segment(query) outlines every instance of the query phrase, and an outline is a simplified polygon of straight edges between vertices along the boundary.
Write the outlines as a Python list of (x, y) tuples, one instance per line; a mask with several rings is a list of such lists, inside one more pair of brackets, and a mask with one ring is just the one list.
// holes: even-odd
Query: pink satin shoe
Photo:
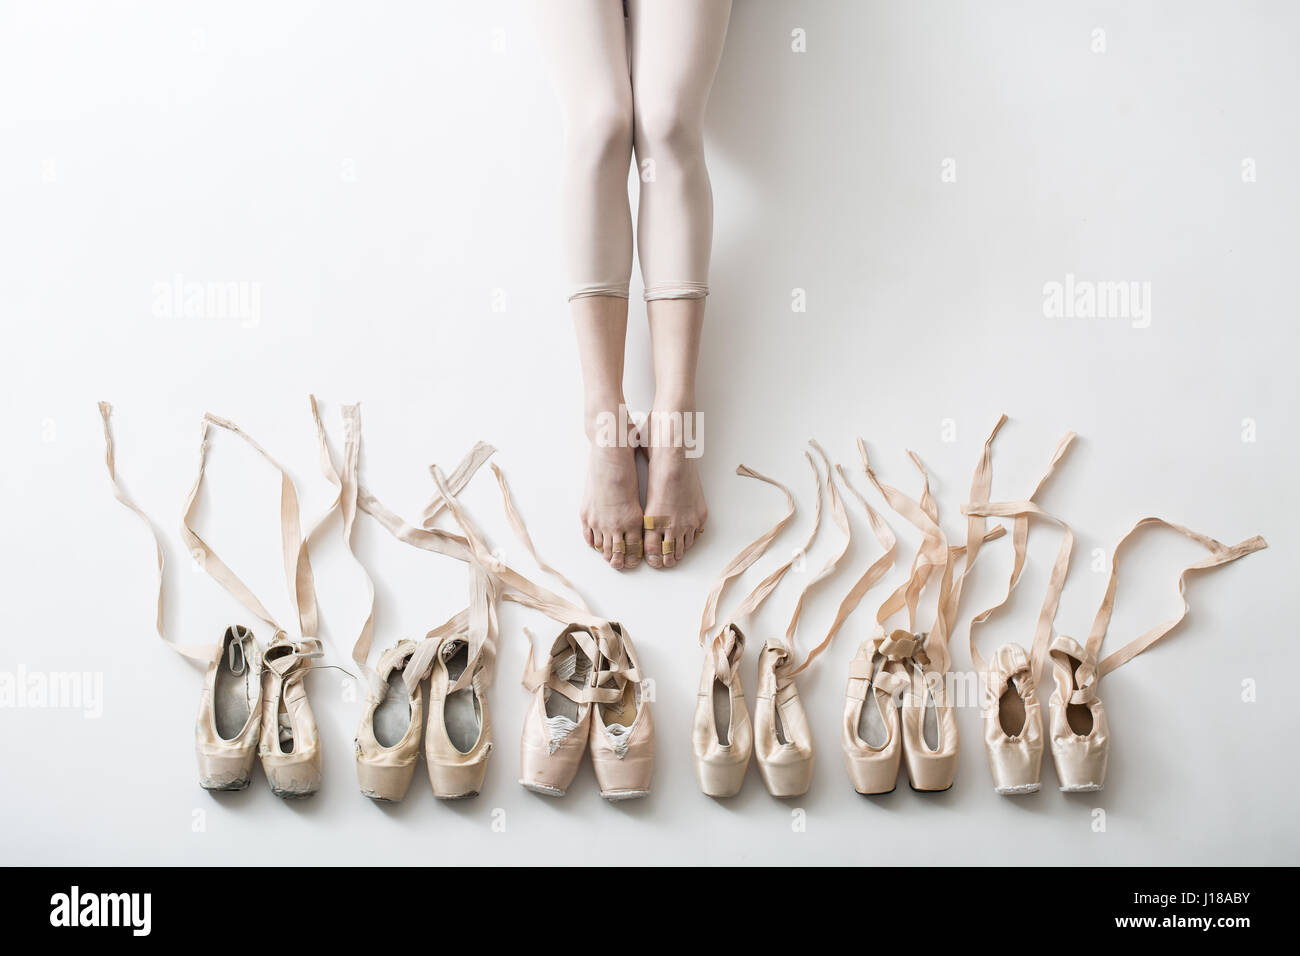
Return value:
[(596, 659), (599, 655), (594, 637), (586, 627), (570, 624), (557, 636), (543, 669), (534, 669), (530, 658), (524, 684), (534, 692), (521, 737), (521, 761), (520, 784), (529, 790), (551, 796), (563, 796), (574, 778), (589, 740)]
[(692, 746), (696, 773), (700, 788), (705, 795), (716, 798), (726, 798), (736, 795), (742, 787), (753, 749), (753, 731), (739, 674), (739, 665), (743, 657), (745, 638), (739, 627), (731, 623), (718, 634), (703, 662), (692, 732)]
[(281, 631), (263, 655), (263, 712), (259, 751), (262, 766), (273, 792), (281, 798), (290, 799), (306, 797), (315, 793), (321, 786), (321, 743), (316, 721), (309, 702), (305, 682), (312, 660), (323, 655), (323, 649), (316, 639), (292, 643)]
[(609, 633), (598, 635), (599, 656), (594, 691), (596, 703), (591, 709), (590, 748), (594, 770), (602, 797), (611, 801), (620, 801), (649, 795), (654, 766), (654, 746), (653, 723), (635, 650), (625, 629), (617, 623), (611, 623)]
[(257, 752), (262, 720), (262, 655), (252, 631), (246, 627), (235, 625), (226, 628), (207, 669), (196, 725), (196, 751), (201, 787), (208, 790), (241, 790), (248, 787)]
[[(457, 637), (442, 640), (435, 655), (430, 680), (429, 708), (425, 745), (425, 756), (435, 797), (444, 800), (458, 800), (475, 796), (481, 791), (492, 747), (491, 723), (488, 713), (486, 689), (487, 672), (482, 660), (470, 661), (468, 641)], [(452, 689), (468, 668), (473, 668), (473, 676), (463, 688)]]
[(755, 754), (763, 782), (772, 796), (782, 798), (803, 796), (810, 787), (815, 756), (811, 730), (794, 678), (788, 675), (794, 664), (789, 651), (781, 642), (769, 641), (760, 651), (754, 721)]
[(881, 633), (861, 645), (850, 664), (842, 729), (842, 746), (849, 776), (857, 792), (866, 795), (886, 794), (895, 789), (902, 758), (902, 738), (899, 704), (910, 683), (906, 668), (914, 647), (914, 641), (907, 631), (897, 630), (887, 637)]
[(1019, 644), (1007, 643), (998, 649), (989, 665), (986, 675), (986, 697), (984, 711), (984, 734), (988, 761), (996, 792), (1006, 796), (1039, 792), (1044, 741), (1041, 709), (1036, 692), (1033, 668), (1028, 654)]
[(404, 639), (383, 653), (377, 665), (375, 686), (370, 689), (355, 740), (356, 763), (359, 786), (363, 795), (380, 802), (400, 802), (408, 792), (418, 758), (423, 716), (421, 685), (418, 680), (408, 684), (404, 679), (404, 673), (417, 646), (414, 641)]
[(1084, 792), (1101, 790), (1104, 784), (1109, 748), (1109, 731), (1105, 710), (1095, 692), (1099, 667), (1096, 659), (1072, 638), (1063, 635), (1056, 638), (1050, 650), (1055, 688), (1049, 701), (1051, 745), (1060, 790), (1064, 792)]

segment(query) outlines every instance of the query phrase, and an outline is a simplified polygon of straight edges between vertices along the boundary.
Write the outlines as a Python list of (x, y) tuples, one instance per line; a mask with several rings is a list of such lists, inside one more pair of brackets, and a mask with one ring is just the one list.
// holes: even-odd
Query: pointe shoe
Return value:
[(251, 630), (241, 625), (227, 627), (207, 670), (196, 725), (196, 751), (201, 787), (208, 790), (242, 790), (248, 786), (257, 749), (262, 717), (261, 653)]
[(1072, 638), (1059, 635), (1050, 647), (1055, 689), (1049, 701), (1051, 747), (1061, 792), (1097, 791), (1103, 789), (1108, 756), (1109, 734), (1106, 713), (1096, 693), (1098, 666), (1096, 659)]
[(492, 746), (490, 721), (488, 716), (482, 665), (475, 661), (473, 677), (465, 687), (454, 691), (449, 690), (471, 664), (468, 658), (469, 644), (463, 639), (449, 638), (439, 647), (434, 661), (430, 685), (429, 710), (425, 742), (425, 755), (434, 796), (445, 801), (475, 797), (481, 790)]
[(862, 643), (850, 664), (842, 729), (842, 742), (848, 774), (857, 792), (866, 795), (891, 793), (896, 787), (903, 751), (899, 702), (911, 684), (904, 665), (911, 657), (916, 642), (907, 631), (896, 631), (888, 637), (882, 633)]
[(754, 721), (754, 749), (762, 779), (772, 797), (784, 798), (801, 796), (807, 792), (811, 782), (814, 759), (814, 750), (810, 727), (794, 680), (784, 677), (784, 670), (790, 662), (790, 654), (787, 648), (777, 642), (767, 642), (760, 653)]
[(705, 795), (716, 798), (732, 797), (740, 791), (753, 749), (754, 735), (739, 674), (739, 665), (742, 660), (745, 638), (739, 627), (731, 623), (719, 633), (704, 660), (692, 733), (694, 760), (700, 788)]
[(378, 682), (369, 692), (355, 742), (358, 782), (363, 795), (380, 802), (397, 802), (403, 799), (409, 788), (419, 753), (422, 718), (422, 692), (418, 681), (410, 688), (403, 679), (403, 673), (417, 647), (414, 641), (402, 640), (382, 654), (376, 670)]
[(263, 657), (262, 723), (259, 746), (259, 756), (269, 784), (277, 796), (288, 799), (310, 796), (319, 789), (321, 781), (321, 751), (318, 727), (308, 700), (305, 684), (311, 658), (322, 656), (320, 642), (312, 639), (293, 644), (280, 632), (268, 647)]
[[(644, 696), (642, 679), (635, 650), (626, 631), (618, 623), (611, 623), (611, 635), (601, 635), (594, 692), (596, 696), (591, 712), (590, 745), (593, 767), (602, 797), (610, 801), (619, 801), (647, 796), (650, 792), (654, 761), (653, 724), (648, 700)], [(612, 700), (602, 699), (612, 691)]]
[(912, 789), (922, 792), (947, 791), (954, 783), (958, 760), (958, 734), (954, 709), (948, 696), (944, 672), (933, 667), (924, 651), (924, 643), (928, 634), (915, 635), (916, 650), (911, 660), (911, 685), (900, 710), (904, 759)]
[(563, 796), (572, 782), (588, 743), (591, 718), (592, 682), (598, 655), (595, 640), (587, 628), (571, 624), (563, 630), (554, 643), (544, 669), (534, 671), (531, 666), (524, 681), (535, 691), (521, 734), (521, 759), (520, 784), (529, 790), (551, 796)]
[(1039, 792), (1043, 744), (1043, 728), (1040, 703), (1037, 698), (1033, 670), (1028, 654), (1019, 644), (1008, 643), (998, 649), (988, 667), (984, 716), (986, 753), (996, 792), (1005, 796)]

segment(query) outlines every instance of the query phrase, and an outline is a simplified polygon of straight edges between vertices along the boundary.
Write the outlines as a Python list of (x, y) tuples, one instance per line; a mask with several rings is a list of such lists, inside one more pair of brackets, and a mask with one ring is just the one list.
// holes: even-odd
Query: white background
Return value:
[[(701, 382), (711, 532), (675, 571), (614, 574), (584, 548), (576, 519), (583, 474), (580, 392), (557, 252), (560, 125), (525, 3), (3, 3), (0, 7), (0, 392), (3, 396), (3, 670), (103, 672), (103, 717), (33, 707), (0, 711), (0, 857), (7, 862), (356, 862), (1295, 863), (1296, 404), (1297, 11), (1286, 3), (737, 2), (707, 121), (717, 223)], [(199, 644), (249, 615), (187, 560), (175, 533), (205, 409), (234, 418), (294, 471), (309, 517), (327, 505), (306, 398), (315, 391), (336, 434), (338, 402), (363, 401), (366, 481), (391, 507), (414, 519), (432, 490), (427, 465), (452, 465), (476, 438), (493, 441), (540, 548), (609, 616), (625, 622), (658, 689), (655, 794), (635, 804), (604, 805), (585, 766), (565, 800), (538, 798), (516, 784), (524, 624), (549, 635), (551, 623), (507, 605), (492, 708), (498, 744), (481, 797), (439, 805), (421, 773), (404, 805), (378, 808), (357, 793), (351, 750), (359, 705), (342, 700), (340, 672), (323, 670), (309, 684), (324, 738), (326, 783), (311, 802), (282, 804), (257, 775), (249, 792), (212, 796), (197, 788), (191, 728), (202, 676), (152, 634), (152, 549), (142, 527), (110, 497), (95, 400), (115, 402), (121, 474), (169, 538), (168, 629)], [(846, 664), (886, 589), (880, 586), (801, 685), (820, 748), (812, 791), (797, 802), (771, 800), (752, 769), (741, 796), (720, 804), (698, 794), (689, 757), (700, 607), (717, 570), (780, 512), (775, 491), (731, 473), (740, 460), (795, 485), (801, 518), (732, 594), (733, 602), (803, 538), (811, 510), (803, 441), (815, 435), (865, 490), (852, 439), (865, 436), (884, 480), (917, 491), (905, 447), (930, 465), (951, 536), (985, 432), (1002, 410), (1013, 416), (995, 454), (995, 497), (1022, 497), (1064, 430), (1082, 438), (1042, 501), (1074, 526), (1080, 540), (1057, 628), (1083, 639), (1105, 583), (1093, 564), (1138, 517), (1154, 512), (1229, 542), (1262, 532), (1271, 548), (1192, 582), (1186, 626), (1102, 684), (1114, 740), (1106, 791), (1066, 797), (1045, 759), (1043, 793), (1011, 801), (991, 791), (974, 708), (961, 712), (962, 768), (950, 793), (859, 798), (847, 783), (838, 740)], [(289, 612), (279, 569), (276, 475), (228, 435), (218, 434), (199, 528), (279, 616)], [(357, 549), (378, 584), (378, 644), (421, 634), (464, 603), (463, 568), (400, 544), (363, 518)], [(1109, 647), (1177, 611), (1176, 570), (1199, 557), (1194, 545), (1157, 533), (1130, 552)], [(1044, 318), (1043, 286), (1065, 278), (1151, 282), (1152, 320)], [(334, 535), (314, 554), (331, 662), (343, 664), (364, 611), (362, 582)], [(157, 283), (257, 283), (259, 321), (155, 315)], [(798, 641), (808, 648), (877, 549), (854, 503), (855, 549), (809, 605)], [(1057, 538), (1038, 530), (1014, 608), (985, 638), (1028, 640)], [(1004, 584), (1007, 542), (986, 549), (953, 646), (957, 667), (968, 667), (964, 622)], [(650, 385), (643, 311), (634, 285), (628, 400), (645, 408)], [(524, 568), (487, 479), (464, 496), (495, 542)], [(761, 637), (782, 631), (802, 576), (794, 574), (752, 625), (747, 687)], [(889, 584), (900, 580), (917, 538), (893, 518), (907, 545)], [(833, 528), (819, 539), (810, 570), (839, 545)], [(807, 313), (791, 312), (793, 289), (806, 289)], [(807, 53), (791, 52), (794, 29), (806, 30)]]

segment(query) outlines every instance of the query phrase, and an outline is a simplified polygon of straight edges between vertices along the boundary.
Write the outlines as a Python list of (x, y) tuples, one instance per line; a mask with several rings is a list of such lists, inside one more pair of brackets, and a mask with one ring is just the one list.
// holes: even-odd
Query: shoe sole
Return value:
[(613, 791), (602, 791), (601, 796), (609, 802), (616, 802), (644, 797), (649, 795), (650, 790), (646, 789), (639, 790)]
[(556, 797), (561, 797), (565, 795), (567, 791), (535, 783), (520, 780), (520, 785), (531, 791), (542, 795)]
[(854, 789), (858, 795), (865, 796), (882, 796), (894, 793), (897, 788), (896, 783), (895, 786), (889, 790), (885, 791), (871, 792), (866, 792)]
[(479, 796), (479, 790), (475, 790), (460, 794), (450, 795), (434, 794), (437, 799), (444, 801), (454, 801), (470, 799)]
[(1001, 795), (1012, 796), (1032, 794), (1040, 791), (1041, 785), (1038, 783), (1027, 785), (1023, 785), (1011, 787), (995, 787), (995, 792)]
[(213, 792), (241, 791), (248, 788), (251, 780), (247, 778), (230, 784), (222, 785), (210, 785), (201, 783), (200, 786), (207, 791)]
[(318, 792), (315, 789), (303, 791), (280, 790), (272, 789), (273, 794), (278, 797), (285, 800), (296, 800), (308, 798)]
[(1103, 785), (1089, 784), (1088, 785), (1068, 786), (1070, 787), (1063, 786), (1059, 788), (1060, 792), (1094, 792), (1103, 790)]
[(940, 793), (946, 792), (952, 789), (954, 785), (950, 784), (948, 787), (937, 790), (925, 790), (919, 789), (912, 785), (909, 780), (909, 788), (914, 792), (919, 794)]

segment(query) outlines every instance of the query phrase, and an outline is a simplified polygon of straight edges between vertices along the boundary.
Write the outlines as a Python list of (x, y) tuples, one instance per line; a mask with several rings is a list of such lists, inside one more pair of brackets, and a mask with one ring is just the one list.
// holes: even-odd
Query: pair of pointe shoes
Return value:
[[(407, 672), (420, 645), (411, 640), (402, 640), (382, 655), (377, 668), (378, 681), (369, 693), (355, 742), (358, 780), (362, 794), (380, 802), (401, 802), (409, 789), (419, 755), (423, 724), (424, 752), (433, 792), (438, 799), (453, 800), (475, 797), (481, 790), (492, 746), (483, 665), (476, 663), (472, 678), (461, 688), (452, 689), (470, 664), (468, 642), (454, 635), (439, 642), (427, 671), (412, 680)], [(426, 677), (428, 690), (427, 722), (424, 718), (424, 690)]]
[(520, 784), (531, 791), (551, 796), (565, 795), (588, 749), (602, 798), (615, 802), (649, 795), (654, 761), (654, 737), (649, 702), (645, 697), (635, 651), (623, 627), (611, 623), (609, 633), (595, 633), (584, 625), (568, 625), (555, 640), (545, 665), (530, 684), (534, 692), (521, 737)]
[(311, 639), (295, 645), (280, 632), (263, 653), (250, 629), (236, 624), (227, 628), (207, 668), (196, 728), (196, 751), (202, 788), (215, 791), (242, 790), (248, 787), (255, 758), (259, 758), (273, 793), (283, 798), (303, 798), (318, 791), (321, 781), (321, 750), (317, 725), (307, 697), (305, 682), (311, 657), (319, 656), (319, 643)]
[(791, 662), (789, 650), (779, 642), (766, 642), (760, 653), (754, 719), (751, 723), (739, 674), (745, 639), (740, 629), (731, 623), (717, 636), (703, 667), (693, 728), (693, 746), (697, 776), (702, 793), (715, 798), (733, 797), (741, 790), (751, 755), (756, 755), (762, 780), (771, 795), (780, 798), (801, 796), (808, 791), (812, 777), (814, 753), (810, 727), (794, 681), (785, 675)]
[(868, 795), (893, 792), (901, 763), (906, 763), (910, 785), (915, 791), (934, 792), (950, 789), (955, 778), (958, 755), (958, 736), (954, 711), (938, 671), (928, 670), (924, 646), (925, 636), (898, 629), (886, 636), (882, 630), (861, 645), (850, 665), (842, 730), (842, 741), (847, 770), (857, 792)]
[[(1096, 693), (1098, 662), (1073, 638), (1057, 636), (1050, 649), (1055, 687), (1049, 701), (1049, 738), (1061, 792), (1097, 791), (1103, 789), (1109, 748), (1109, 733), (1105, 710)], [(984, 717), (986, 750), (996, 792), (1007, 796), (1039, 792), (1045, 733), (1032, 665), (1024, 649), (1015, 643), (1000, 646), (988, 668)]]

